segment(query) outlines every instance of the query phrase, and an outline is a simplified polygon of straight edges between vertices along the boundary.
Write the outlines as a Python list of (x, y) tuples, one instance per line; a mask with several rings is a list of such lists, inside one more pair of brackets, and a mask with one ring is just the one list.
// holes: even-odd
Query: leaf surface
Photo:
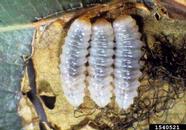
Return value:
[(55, 14), (58, 12), (64, 12), (68, 10), (76, 9), (77, 8), (81, 8), (84, 6), (94, 3), (103, 3), (111, 0), (91, 1), (93, 0), (25, 0), (1, 0), (0, 3), (0, 27), (8, 26), (18, 24), (22, 24), (31, 23), (38, 20), (39, 19), (46, 17), (50, 15)]
[(20, 89), (20, 84), (23, 73), (24, 63), (22, 56), (31, 54), (31, 44), (33, 32), (33, 29), (26, 29), (28, 30), (23, 30), (7, 32), (1, 32), (0, 35), (0, 114), (0, 129), (3, 130), (20, 130), (21, 128), (21, 123), (19, 117), (17, 113), (17, 106), (19, 102), (20, 96), (21, 98)]

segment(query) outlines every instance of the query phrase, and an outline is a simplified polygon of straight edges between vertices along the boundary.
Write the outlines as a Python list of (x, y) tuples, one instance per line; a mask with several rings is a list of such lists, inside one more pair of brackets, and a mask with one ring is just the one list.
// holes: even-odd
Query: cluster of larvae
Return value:
[(141, 75), (139, 61), (142, 54), (141, 49), (143, 44), (140, 40), (141, 35), (138, 31), (138, 28), (134, 19), (130, 16), (122, 15), (117, 18), (111, 23), (106, 20), (102, 18), (98, 19), (92, 24), (89, 20), (81, 18), (76, 19), (71, 25), (69, 29), (62, 49), (60, 69), (61, 71), (62, 85), (64, 92), (65, 96), (71, 105), (77, 107), (82, 104), (85, 94), (85, 88), (87, 87), (89, 91), (91, 99), (100, 107), (104, 107), (111, 102), (111, 98), (114, 93), (115, 97), (115, 101), (121, 109), (126, 109), (132, 104), (134, 99), (138, 95), (137, 90), (140, 84), (138, 80)]

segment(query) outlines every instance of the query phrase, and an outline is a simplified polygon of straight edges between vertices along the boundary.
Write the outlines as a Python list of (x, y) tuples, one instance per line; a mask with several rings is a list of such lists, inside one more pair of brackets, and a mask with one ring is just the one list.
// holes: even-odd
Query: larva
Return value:
[(111, 83), (113, 79), (112, 80), (111, 74), (113, 70), (112, 66), (113, 62), (112, 55), (113, 57), (113, 46), (114, 46), (113, 42), (114, 38), (113, 29), (110, 23), (104, 19), (99, 19), (93, 24), (92, 31), (92, 35), (90, 44), (91, 46), (90, 50), (89, 63), (89, 74), (88, 81), (89, 85), (88, 87), (90, 94), (90, 96), (93, 100), (99, 107), (103, 107), (107, 105), (110, 101), (111, 95), (112, 97), (111, 88), (112, 88)]
[(69, 28), (67, 36), (66, 36), (61, 57), (61, 63), (60, 67), (61, 73), (62, 83), (64, 94), (67, 99), (72, 106), (77, 107), (82, 103), (83, 103), (84, 94), (85, 82), (85, 71), (86, 69), (85, 64), (87, 61), (86, 56), (88, 53), (87, 49), (89, 45), (90, 36), (91, 32), (91, 23), (87, 19), (79, 18), (74, 21)]
[(134, 97), (136, 97), (138, 93), (137, 94), (137, 90), (140, 84), (138, 80), (141, 75), (139, 61), (142, 53), (141, 51), (142, 43), (140, 40), (141, 35), (138, 31), (138, 28), (134, 19), (130, 16), (120, 16), (114, 21), (113, 25), (116, 43), (115, 44), (116, 48), (115, 55), (114, 67), (115, 65), (114, 74), (114, 84), (115, 88), (114, 91), (116, 97), (116, 101), (118, 105), (121, 109), (127, 109), (133, 102)]

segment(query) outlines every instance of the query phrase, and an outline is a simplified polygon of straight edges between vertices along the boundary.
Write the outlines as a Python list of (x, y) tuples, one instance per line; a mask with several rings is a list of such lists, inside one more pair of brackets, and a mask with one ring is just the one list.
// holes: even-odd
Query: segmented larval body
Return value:
[(115, 55), (114, 67), (115, 65), (114, 74), (114, 85), (115, 87), (114, 92), (116, 97), (116, 101), (118, 105), (121, 109), (126, 109), (132, 104), (133, 104), (134, 97), (138, 96), (137, 90), (140, 85), (139, 81), (138, 80), (141, 75), (139, 61), (142, 54), (141, 49), (142, 45), (143, 45), (141, 41), (140, 40), (141, 35), (138, 31), (138, 28), (135, 21), (132, 17), (128, 16), (120, 16), (114, 21), (113, 25), (115, 36), (116, 43), (115, 44), (116, 48)]
[(86, 56), (88, 53), (87, 49), (89, 45), (90, 36), (91, 32), (91, 25), (90, 21), (80, 18), (74, 21), (71, 25), (68, 31), (63, 48), (61, 58), (61, 63), (60, 68), (61, 72), (62, 84), (65, 97), (66, 97), (70, 104), (74, 106), (74, 107), (78, 107), (81, 103), (83, 103), (84, 94), (85, 82), (85, 71), (86, 69), (85, 64), (87, 60)]
[(88, 81), (89, 85), (88, 87), (90, 94), (90, 96), (93, 100), (99, 107), (103, 107), (107, 105), (110, 101), (111, 96), (112, 98), (112, 94), (111, 92), (112, 88), (111, 83), (113, 79), (111, 76), (112, 71), (113, 73), (113, 69), (112, 67), (113, 61), (112, 57), (114, 52), (113, 51), (113, 46), (114, 46), (113, 42), (114, 38), (113, 29), (110, 23), (104, 19), (98, 19), (93, 25), (92, 30), (92, 34), (91, 41), (90, 45), (91, 45), (90, 51), (89, 64), (89, 69), (88, 67), (89, 73)]

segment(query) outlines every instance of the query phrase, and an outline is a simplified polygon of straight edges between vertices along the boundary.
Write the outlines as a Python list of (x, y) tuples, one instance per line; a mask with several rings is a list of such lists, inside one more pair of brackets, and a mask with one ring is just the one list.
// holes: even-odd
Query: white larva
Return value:
[(110, 101), (111, 96), (112, 98), (112, 91), (111, 93), (112, 88), (111, 83), (113, 79), (112, 78), (111, 73), (113, 72), (113, 68), (112, 67), (113, 61), (112, 57), (114, 52), (113, 51), (114, 44), (113, 43), (114, 38), (113, 29), (110, 23), (104, 19), (99, 19), (93, 24), (92, 31), (92, 35), (90, 44), (91, 46), (90, 51), (89, 62), (89, 66), (88, 71), (89, 69), (88, 86), (88, 91), (89, 89), (91, 99), (100, 107), (105, 107)]
[(80, 18), (74, 21), (71, 25), (68, 31), (68, 33), (66, 37), (61, 56), (61, 64), (60, 66), (61, 74), (63, 91), (65, 96), (69, 102), (72, 106), (77, 107), (83, 103), (83, 99), (85, 95), (84, 93), (84, 89), (86, 85), (85, 82), (85, 71), (86, 69), (85, 64), (87, 61), (86, 56), (88, 53), (87, 49), (89, 45), (90, 36), (91, 32), (91, 24), (89, 20)]
[(141, 75), (139, 62), (142, 52), (141, 54), (141, 49), (142, 43), (140, 40), (141, 35), (138, 31), (138, 28), (134, 19), (130, 16), (120, 16), (114, 21), (113, 25), (115, 36), (116, 43), (115, 44), (116, 48), (115, 55), (114, 67), (115, 65), (114, 74), (114, 84), (115, 88), (114, 91), (116, 99), (116, 101), (118, 105), (121, 109), (125, 109), (129, 108), (130, 105), (133, 104), (134, 97), (138, 96), (137, 90), (140, 85), (139, 81), (138, 80)]

